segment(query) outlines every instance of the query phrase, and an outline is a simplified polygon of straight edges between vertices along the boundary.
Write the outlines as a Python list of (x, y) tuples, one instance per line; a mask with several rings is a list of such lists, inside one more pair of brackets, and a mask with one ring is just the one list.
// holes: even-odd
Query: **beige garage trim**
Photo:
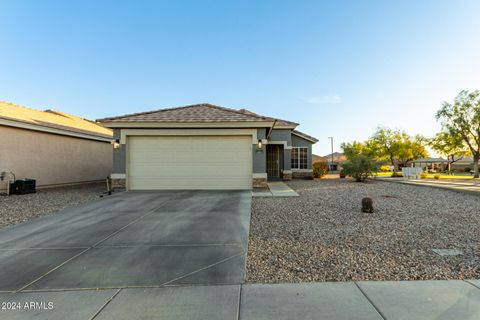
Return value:
[(236, 130), (228, 129), (190, 129), (186, 128), (180, 129), (135, 129), (121, 129), (120, 142), (122, 144), (126, 144), (127, 137), (134, 136), (250, 136), (252, 140), (252, 144), (257, 144), (257, 129), (234, 129)]
[(127, 140), (127, 188), (131, 190), (179, 189), (251, 189), (252, 183), (252, 136), (129, 136)]

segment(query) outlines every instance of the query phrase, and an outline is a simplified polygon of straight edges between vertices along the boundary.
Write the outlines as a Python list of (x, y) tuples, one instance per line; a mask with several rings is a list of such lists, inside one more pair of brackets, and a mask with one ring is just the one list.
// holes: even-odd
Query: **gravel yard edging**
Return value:
[(99, 199), (101, 194), (106, 191), (105, 183), (100, 183), (92, 184), (88, 184), (60, 187), (38, 189), (36, 193), (23, 195), (0, 196), (0, 228), (13, 225), (38, 217), (55, 213), (63, 209), (76, 206)]

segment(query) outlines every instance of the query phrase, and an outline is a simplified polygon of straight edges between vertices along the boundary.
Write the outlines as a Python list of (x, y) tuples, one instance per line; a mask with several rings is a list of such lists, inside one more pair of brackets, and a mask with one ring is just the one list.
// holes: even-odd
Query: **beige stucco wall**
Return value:
[[(37, 186), (76, 183), (104, 179), (111, 173), (112, 165), (112, 145), (107, 142), (103, 142), (22, 129), (4, 126), (0, 126), (0, 171), (13, 171), (17, 178), (32, 178), (37, 180)], [(0, 182), (0, 190), (4, 184)]]

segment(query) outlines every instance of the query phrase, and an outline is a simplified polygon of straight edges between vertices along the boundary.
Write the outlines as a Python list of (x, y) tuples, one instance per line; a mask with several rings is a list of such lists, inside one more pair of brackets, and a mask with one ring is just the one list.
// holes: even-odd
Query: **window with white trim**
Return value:
[(307, 169), (308, 165), (308, 148), (306, 147), (292, 147), (291, 156), (291, 168), (294, 169)]

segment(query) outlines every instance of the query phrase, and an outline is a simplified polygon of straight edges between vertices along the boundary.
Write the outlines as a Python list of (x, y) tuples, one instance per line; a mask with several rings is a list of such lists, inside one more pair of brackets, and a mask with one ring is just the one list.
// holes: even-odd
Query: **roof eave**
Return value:
[(297, 132), (292, 131), (292, 135), (293, 134), (305, 140), (312, 142), (314, 144), (318, 142), (319, 140), (315, 138), (311, 137), (308, 137)]
[(70, 136), (79, 138), (109, 142), (111, 141), (113, 135), (111, 136), (84, 130), (77, 130), (73, 128), (71, 129), (57, 127), (44, 125), (30, 122), (10, 119), (4, 117), (0, 117), (0, 125), (17, 128), (43, 132), (55, 134), (59, 135)]
[(294, 129), (299, 125), (280, 125), (276, 124), (273, 129)]

